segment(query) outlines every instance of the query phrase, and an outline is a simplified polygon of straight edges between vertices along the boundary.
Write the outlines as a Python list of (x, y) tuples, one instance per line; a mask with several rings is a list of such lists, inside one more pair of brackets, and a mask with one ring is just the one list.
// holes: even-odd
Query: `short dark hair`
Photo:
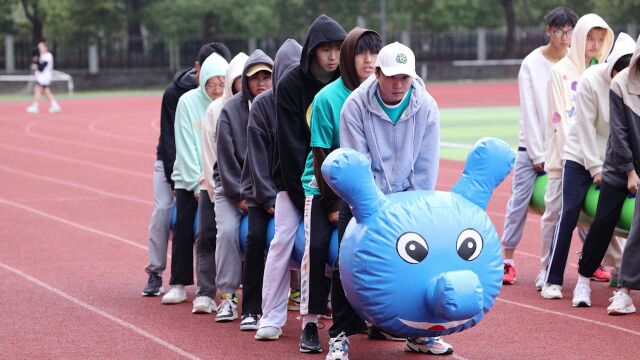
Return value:
[(632, 54), (626, 54), (618, 59), (614, 65), (612, 70), (619, 72), (623, 70), (629, 66), (631, 60)]
[(222, 57), (228, 62), (231, 60), (231, 53), (227, 46), (222, 43), (218, 42), (212, 42), (202, 46), (199, 51), (198, 58), (199, 63), (201, 64), (205, 61), (207, 57), (213, 53), (216, 53)]
[(544, 19), (547, 26), (551, 27), (560, 28), (567, 27), (565, 26), (575, 27), (578, 20), (578, 16), (576, 14), (572, 9), (565, 7), (560, 6), (555, 8), (545, 15)]
[(367, 51), (377, 54), (381, 50), (382, 46), (382, 41), (380, 36), (375, 32), (370, 31), (365, 33), (361, 36), (359, 38), (356, 43), (355, 50), (356, 55), (364, 53)]

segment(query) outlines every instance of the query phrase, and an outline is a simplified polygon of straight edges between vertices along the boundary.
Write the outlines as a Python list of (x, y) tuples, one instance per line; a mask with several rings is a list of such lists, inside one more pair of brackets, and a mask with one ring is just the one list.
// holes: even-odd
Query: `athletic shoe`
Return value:
[(613, 297), (609, 299), (610, 304), (607, 308), (608, 315), (623, 315), (637, 312), (636, 309), (630, 296), (621, 291), (615, 291)]
[(177, 304), (186, 301), (187, 297), (184, 285), (172, 285), (169, 292), (163, 296), (162, 300), (162, 304)]
[(405, 344), (405, 351), (415, 352), (427, 354), (442, 355), (448, 355), (453, 353), (453, 347), (449, 344), (443, 341), (441, 337), (413, 337), (411, 338), (407, 338)]
[(299, 290), (291, 290), (289, 295), (287, 307), (289, 311), (298, 311), (300, 308), (300, 304), (301, 294)]
[(562, 286), (554, 284), (551, 284), (545, 283), (541, 291), (541, 295), (543, 298), (550, 299), (562, 299), (563, 296), (561, 291), (562, 287)]
[(590, 295), (591, 291), (588, 282), (578, 281), (575, 288), (573, 293), (572, 306), (575, 307), (590, 307), (591, 305)]
[(256, 314), (246, 314), (242, 316), (240, 327), (241, 332), (242, 331), (257, 330), (258, 328), (258, 322), (259, 316)]
[(536, 278), (535, 283), (535, 287), (537, 291), (541, 291), (544, 285), (546, 276), (546, 270), (540, 270), (540, 271)]
[(349, 348), (350, 343), (348, 338), (343, 331), (336, 337), (330, 339), (329, 344), (329, 349), (325, 359), (328, 360), (349, 360), (348, 354)]
[(211, 297), (207, 296), (198, 296), (194, 299), (193, 303), (192, 314), (200, 313), (211, 314), (216, 308), (216, 303)]
[(142, 296), (158, 296), (164, 293), (164, 289), (162, 287), (162, 278), (156, 273), (150, 273), (147, 284), (142, 292)]
[(611, 287), (618, 288), (620, 269), (617, 267), (613, 267), (610, 273), (611, 274), (611, 278), (609, 282), (609, 287)]
[(516, 281), (516, 274), (515, 267), (511, 264), (506, 262), (505, 261), (504, 266), (503, 284), (514, 284)]
[(301, 352), (307, 353), (308, 352), (321, 352), (322, 350), (319, 339), (318, 332), (318, 327), (316, 323), (311, 322), (306, 324), (305, 328), (301, 332), (299, 347)]
[(222, 301), (219, 305), (217, 310), (217, 314), (215, 318), (215, 322), (227, 322), (232, 321), (238, 318), (237, 307), (238, 298), (232, 294), (223, 294), (221, 297)]
[(593, 275), (592, 274), (591, 280), (601, 282), (609, 282), (611, 278), (611, 276), (610, 272), (606, 270), (605, 266), (600, 265), (596, 270)]
[(37, 113), (39, 112), (39, 108), (37, 104), (34, 103), (25, 109), (26, 112), (29, 113)]
[(404, 338), (396, 337), (390, 334), (379, 328), (372, 326), (367, 330), (367, 332), (368, 338), (378, 340), (404, 341), (406, 339)]
[(264, 327), (260, 327), (257, 331), (255, 336), (254, 337), (255, 340), (278, 340), (282, 333), (282, 331), (280, 328), (272, 326), (266, 326)]
[(61, 111), (61, 109), (59, 105), (54, 105), (50, 107), (49, 108), (49, 113), (57, 113)]

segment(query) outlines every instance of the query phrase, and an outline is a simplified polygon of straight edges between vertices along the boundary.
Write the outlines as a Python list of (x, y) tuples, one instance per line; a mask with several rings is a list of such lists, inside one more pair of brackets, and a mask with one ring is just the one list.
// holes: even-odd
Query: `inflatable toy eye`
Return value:
[(411, 232), (403, 233), (398, 239), (397, 244), (397, 251), (401, 258), (405, 261), (412, 264), (417, 264), (426, 258), (428, 254), (428, 245), (425, 239), (417, 233)]
[(471, 261), (477, 258), (480, 254), (482, 250), (483, 246), (483, 241), (482, 237), (476, 230), (472, 229), (466, 229), (458, 236), (457, 243), (457, 252), (460, 257), (461, 258), (466, 261)]

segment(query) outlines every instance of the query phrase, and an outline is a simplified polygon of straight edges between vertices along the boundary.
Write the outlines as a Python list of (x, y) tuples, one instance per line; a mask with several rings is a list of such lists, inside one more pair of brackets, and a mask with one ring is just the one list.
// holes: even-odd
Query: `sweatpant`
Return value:
[(526, 221), (529, 204), (531, 199), (537, 174), (534, 169), (533, 164), (529, 158), (526, 149), (519, 149), (514, 167), (514, 172), (512, 182), (512, 194), (508, 202), (507, 207), (502, 240), (502, 248), (512, 250), (516, 248), (522, 237), (524, 226)]
[(201, 190), (199, 198), (198, 210), (199, 234), (195, 240), (196, 262), (196, 273), (197, 285), (196, 296), (208, 296), (215, 299), (216, 291), (216, 265), (215, 261), (216, 239), (217, 232), (215, 218), (215, 207), (206, 190)]
[[(330, 337), (335, 338), (343, 331), (348, 336), (368, 330), (367, 325), (355, 311), (347, 300), (341, 281), (340, 277), (339, 260), (340, 252), (338, 252), (338, 256), (332, 268), (332, 278), (331, 295), (333, 319), (333, 323), (329, 331)], [(346, 228), (353, 215), (348, 204), (341, 200), (338, 224), (338, 239), (340, 245)]]
[(623, 254), (620, 272), (619, 287), (624, 287), (635, 290), (640, 290), (640, 209), (640, 201), (636, 201), (633, 219), (631, 226), (631, 230), (624, 249)]
[(613, 186), (603, 181), (597, 206), (596, 213), (582, 248), (582, 252), (579, 261), (579, 266), (578, 271), (582, 276), (591, 277), (602, 261), (608, 248), (610, 248), (609, 253), (615, 250), (617, 243), (622, 240), (618, 238), (612, 241), (612, 236), (615, 230), (615, 226), (618, 221), (623, 204), (628, 194), (628, 189)]
[(324, 314), (327, 310), (327, 303), (330, 287), (330, 281), (325, 274), (325, 266), (328, 256), (328, 251), (333, 227), (327, 216), (326, 210), (322, 207), (319, 196), (307, 196), (305, 202), (304, 223), (305, 245), (305, 249), (301, 264), (301, 297), (300, 312), (302, 315), (313, 314)]
[(541, 219), (541, 254), (540, 258), (541, 264), (541, 269), (547, 269), (549, 262), (549, 255), (551, 251), (555, 230), (558, 221), (559, 221), (562, 202), (562, 178), (549, 178), (548, 183), (547, 190), (544, 197), (545, 211)]
[(288, 292), (291, 280), (289, 268), (296, 235), (301, 216), (285, 190), (276, 194), (275, 211), (275, 234), (270, 246), (265, 265), (262, 292), (262, 303), (263, 315), (260, 321), (260, 327), (266, 327), (271, 326), (281, 328), (285, 325), (287, 318), (287, 310)]
[(172, 246), (171, 273), (170, 285), (193, 285), (193, 249), (195, 233), (194, 232), (194, 224), (198, 206), (198, 202), (195, 197), (193, 192), (183, 189), (176, 189), (176, 222), (174, 226), (174, 230)]
[(171, 214), (175, 201), (169, 182), (167, 182), (164, 172), (163, 163), (161, 160), (156, 160), (154, 164), (153, 187), (153, 208), (148, 230), (148, 253), (149, 263), (144, 270), (149, 274), (155, 273), (161, 276), (166, 268), (167, 253), (170, 230)]
[(239, 229), (242, 212), (236, 207), (236, 202), (222, 195), (217, 193), (215, 197), (215, 214), (217, 234), (215, 258), (216, 266), (216, 281), (218, 289), (224, 294), (236, 292), (240, 285), (242, 277), (242, 273), (241, 256), (239, 242)]
[(262, 314), (262, 295), (263, 281), (265, 262), (264, 258), (267, 226), (271, 217), (263, 207), (258, 207), (250, 206), (248, 212), (248, 231), (244, 262), (244, 269), (242, 314)]

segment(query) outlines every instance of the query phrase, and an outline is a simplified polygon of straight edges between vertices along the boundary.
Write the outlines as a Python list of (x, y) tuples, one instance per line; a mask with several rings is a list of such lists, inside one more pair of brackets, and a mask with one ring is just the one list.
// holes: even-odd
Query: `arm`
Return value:
[(220, 179), (225, 196), (237, 202), (242, 201), (242, 197), (240, 183), (242, 169), (235, 156), (235, 146), (232, 135), (229, 116), (226, 108), (223, 108), (218, 119), (216, 135), (217, 162), (219, 171)]
[(179, 101), (176, 113), (175, 140), (176, 144), (176, 157), (181, 167), (179, 171), (187, 191), (197, 192), (198, 188), (198, 180), (201, 170), (201, 166), (199, 160), (199, 155), (194, 136), (193, 126), (191, 122), (189, 113), (183, 102)]
[[(552, 73), (549, 90), (549, 100), (548, 104), (549, 108), (549, 115), (547, 119), (547, 132), (552, 136), (547, 136), (547, 141), (553, 141), (555, 138), (555, 145), (559, 154), (563, 154), (566, 136), (568, 135), (568, 131), (569, 125), (566, 111), (564, 82), (563, 84), (562, 76), (552, 71)], [(547, 146), (551, 147), (551, 143)]]
[(165, 177), (173, 190), (175, 184), (171, 178), (176, 154), (176, 150), (174, 124), (175, 120), (178, 98), (167, 89), (163, 95), (160, 120), (160, 142), (162, 142), (162, 147), (163, 151), (162, 158)]
[(437, 104), (433, 98), (430, 98), (430, 104), (426, 104), (427, 115), (426, 120), (427, 124), (415, 162), (413, 177), (409, 190), (431, 190), (435, 189), (439, 167), (440, 127), (439, 112)]
[(596, 136), (596, 121), (599, 115), (597, 104), (598, 94), (596, 94), (588, 81), (582, 81), (578, 87), (577, 91), (576, 110), (576, 128), (572, 130), (577, 132), (580, 149), (584, 159), (585, 168), (589, 171), (592, 177), (596, 177), (596, 175), (602, 172), (602, 167), (603, 163), (600, 158), (599, 151), (597, 147)]
[(340, 148), (350, 148), (360, 152), (367, 156), (368, 160), (371, 161), (371, 155), (368, 147), (364, 129), (364, 125), (362, 117), (362, 112), (357, 103), (348, 98), (341, 111), (340, 128)]
[(313, 102), (312, 108), (310, 125), (311, 131), (311, 150), (313, 154), (313, 161), (314, 173), (317, 184), (320, 191), (320, 201), (327, 214), (338, 212), (339, 208), (339, 198), (326, 182), (321, 173), (321, 166), (327, 155), (335, 148), (333, 143), (334, 133), (340, 129), (334, 129), (334, 123), (339, 123), (339, 120), (334, 122), (333, 115), (334, 113), (331, 104), (323, 98), (316, 97)]
[(519, 70), (518, 80), (520, 100), (520, 111), (523, 122), (525, 140), (527, 153), (533, 164), (540, 164), (544, 163), (545, 158), (544, 139), (545, 129), (539, 125), (546, 122), (539, 119), (545, 119), (546, 115), (536, 108), (535, 97), (530, 70), (526, 64)]
[(37, 64), (38, 71), (42, 72), (46, 67), (48, 63), (47, 61), (38, 61)]
[(272, 144), (276, 140), (270, 136), (264, 120), (263, 116), (257, 108), (259, 104), (254, 104), (250, 113), (247, 134), (247, 142), (248, 146), (245, 164), (248, 168), (253, 189), (253, 193), (256, 203), (267, 210), (275, 205), (275, 198), (276, 196), (275, 187), (271, 178), (271, 167), (272, 163), (269, 157), (269, 144)]
[(626, 173), (635, 170), (631, 142), (629, 135), (629, 129), (626, 118), (623, 100), (618, 94), (619, 93), (618, 84), (614, 82), (609, 93), (610, 103), (610, 136), (609, 140), (611, 144), (612, 153), (613, 157), (609, 160), (616, 170), (622, 173)]
[(203, 170), (202, 174), (204, 185), (208, 193), (210, 199), (213, 201), (215, 194), (215, 186), (213, 183), (213, 168), (217, 160), (216, 153), (215, 132), (216, 120), (213, 102), (207, 109), (202, 125), (201, 136), (201, 147)]

